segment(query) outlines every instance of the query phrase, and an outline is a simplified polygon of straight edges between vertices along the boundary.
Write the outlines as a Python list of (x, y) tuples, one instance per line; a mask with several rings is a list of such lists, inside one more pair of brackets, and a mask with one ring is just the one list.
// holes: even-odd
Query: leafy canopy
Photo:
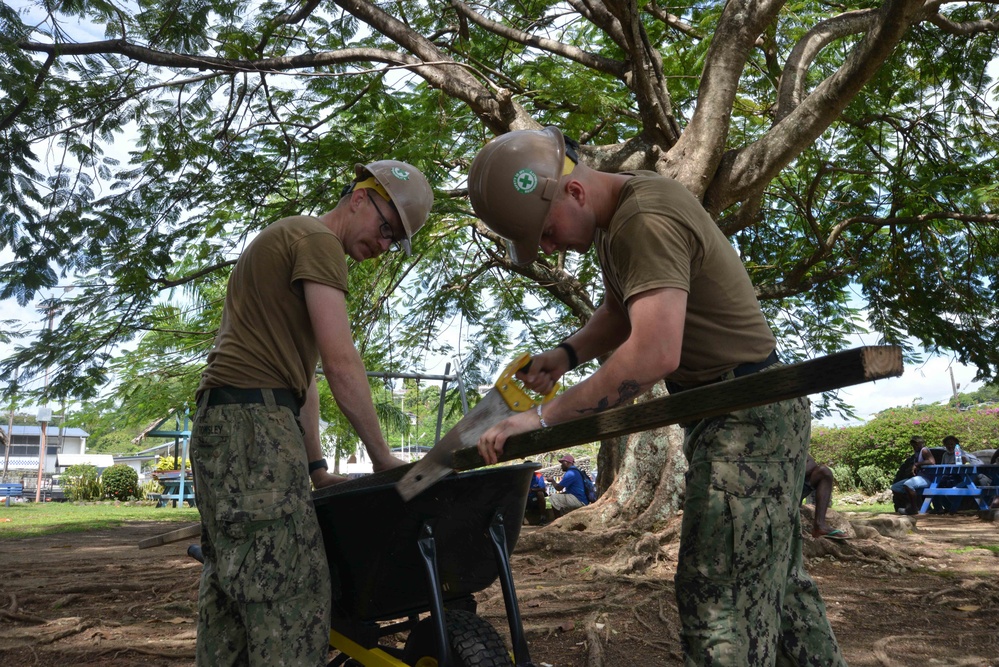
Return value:
[[(389, 156), (414, 163), (428, 175), (438, 195), (431, 222), (415, 240), (415, 258), (389, 257), (351, 267), (351, 310), (356, 340), (369, 369), (418, 371), (431, 358), (460, 356), (468, 386), (488, 380), (514, 347), (546, 349), (588, 318), (603, 291), (593, 256), (543, 257), (529, 267), (513, 267), (500, 242), (473, 218), (462, 189), (469, 162), (486, 139), (506, 131), (555, 123), (583, 142), (582, 158), (601, 170), (653, 169), (679, 180), (703, 200), (747, 265), (786, 358), (797, 359), (841, 349), (850, 335), (869, 326), (883, 342), (947, 351), (991, 379), (999, 369), (995, 269), (999, 258), (996, 96), (990, 73), (998, 35), (994, 3), (888, 0), (849, 7), (809, 1), (796, 3), (512, 2), (308, 0), (290, 5), (219, 0), (70, 0), (53, 5), (0, 2), (0, 251), (0, 298), (38, 304), (55, 326), (3, 333), (24, 343), (0, 367), (9, 394), (36, 387), (48, 367), (50, 396), (88, 399), (114, 379), (119, 393), (110, 400), (150, 417), (189, 401), (217, 326), (226, 274), (253, 233), (280, 216), (327, 211), (355, 164)], [(459, 339), (441, 335), (460, 326)]]

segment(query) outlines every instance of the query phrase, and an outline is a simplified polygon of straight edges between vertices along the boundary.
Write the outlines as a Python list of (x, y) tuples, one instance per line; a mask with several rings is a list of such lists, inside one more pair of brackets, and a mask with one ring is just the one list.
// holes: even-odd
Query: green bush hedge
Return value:
[(909, 441), (912, 436), (922, 436), (929, 447), (939, 447), (944, 436), (953, 434), (959, 438), (964, 449), (969, 452), (999, 447), (999, 408), (990, 407), (958, 412), (951, 406), (935, 405), (891, 409), (881, 412), (863, 426), (832, 428), (820, 427), (813, 429), (810, 451), (816, 461), (832, 466), (839, 486), (841, 478), (847, 480), (846, 474), (836, 474), (836, 467), (845, 467), (858, 477), (860, 469), (873, 466), (891, 480), (901, 464), (912, 452)]
[(122, 464), (116, 464), (104, 470), (101, 479), (104, 490), (104, 497), (123, 501), (140, 497), (138, 489), (138, 473), (128, 465)]
[(61, 476), (61, 484), (67, 498), (71, 501), (90, 501), (99, 500), (102, 496), (102, 489), (96, 466), (88, 464), (77, 464), (69, 467)]
[(874, 495), (888, 488), (892, 481), (892, 474), (886, 473), (876, 466), (870, 465), (861, 467), (857, 471), (857, 476), (861, 490), (867, 495)]
[(834, 476), (835, 485), (840, 491), (845, 492), (854, 491), (857, 487), (856, 477), (850, 467), (844, 464), (834, 465), (829, 466)]

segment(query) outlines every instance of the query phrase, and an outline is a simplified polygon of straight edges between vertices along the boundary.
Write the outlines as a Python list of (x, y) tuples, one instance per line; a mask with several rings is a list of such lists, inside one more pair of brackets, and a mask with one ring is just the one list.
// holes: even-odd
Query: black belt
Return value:
[[(758, 372), (780, 361), (780, 360), (775, 350), (769, 354), (767, 358), (760, 362), (742, 364), (733, 369), (734, 377), (738, 378)], [(667, 380), (666, 385), (670, 394), (675, 394), (697, 387), (685, 387)], [(696, 386), (705, 386), (722, 380), (724, 378), (720, 377), (716, 379)]]
[[(223, 387), (216, 387), (208, 389), (207, 406), (234, 404), (266, 404), (262, 390), (258, 388), (238, 388), (227, 386)], [(296, 395), (289, 389), (269, 389), (273, 394), (275, 404), (290, 408), (298, 416), (301, 404)]]

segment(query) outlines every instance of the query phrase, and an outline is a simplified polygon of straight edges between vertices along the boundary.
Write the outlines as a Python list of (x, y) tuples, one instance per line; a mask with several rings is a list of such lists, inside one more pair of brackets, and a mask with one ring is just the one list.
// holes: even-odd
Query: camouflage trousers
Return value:
[(303, 435), (295, 415), (287, 408), (274, 405), (202, 405), (195, 419), (192, 435), (192, 459), (202, 523), (202, 548), (205, 559), (200, 585), (196, 660), (200, 667), (259, 666), (318, 667), (326, 664), (331, 602), (330, 577), (322, 538), (311, 497)]
[(810, 432), (809, 401), (803, 398), (740, 411), (696, 423), (687, 430), (684, 449), (689, 464), (675, 590), (681, 622), (681, 636), (686, 665), (735, 666), (810, 665), (827, 667), (845, 665), (819, 593), (802, 564), (799, 505)]

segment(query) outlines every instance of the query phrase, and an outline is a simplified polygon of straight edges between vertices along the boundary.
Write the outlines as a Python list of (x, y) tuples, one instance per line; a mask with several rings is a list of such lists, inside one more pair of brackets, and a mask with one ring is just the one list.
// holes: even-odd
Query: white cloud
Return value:
[[(875, 414), (886, 409), (916, 404), (929, 404), (948, 401), (953, 395), (949, 368), (953, 370), (954, 382), (959, 385), (959, 392), (973, 391), (981, 387), (983, 383), (973, 381), (976, 372), (974, 368), (961, 365), (949, 357), (933, 356), (918, 365), (906, 365), (902, 376), (853, 386), (839, 390), (839, 396), (854, 407), (854, 411), (865, 421)], [(850, 422), (837, 415), (820, 420), (815, 423), (825, 426), (860, 425), (861, 421)]]

